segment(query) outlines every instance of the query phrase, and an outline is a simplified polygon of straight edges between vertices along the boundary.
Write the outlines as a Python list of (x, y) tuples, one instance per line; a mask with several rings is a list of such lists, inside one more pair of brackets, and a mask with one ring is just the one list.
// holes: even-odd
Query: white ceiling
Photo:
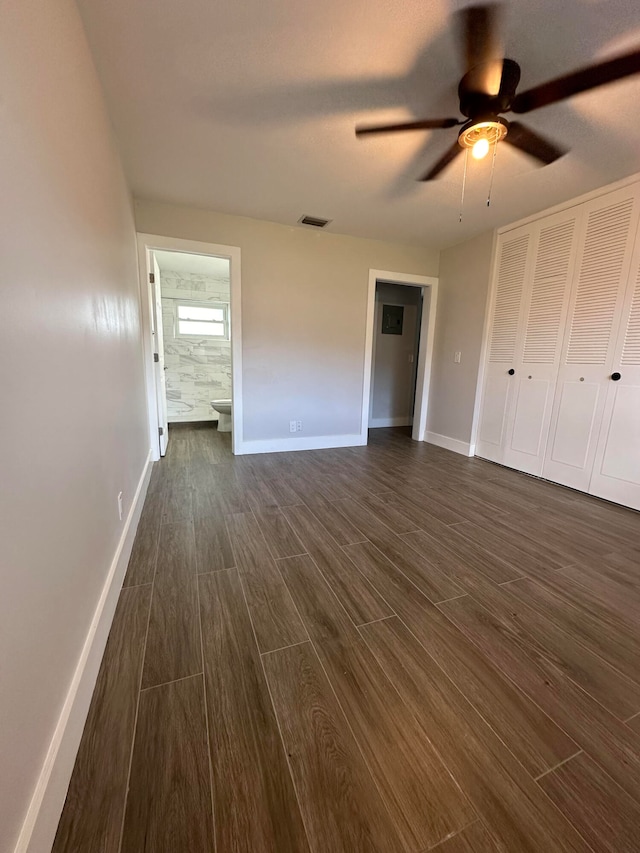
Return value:
[[(490, 209), (486, 209), (490, 158), (470, 168), (462, 223), (458, 222), (463, 161), (461, 157), (434, 183), (415, 181), (455, 139), (456, 129), (355, 139), (355, 123), (458, 115), (456, 88), (462, 71), (450, 13), (464, 4), (437, 0), (229, 0), (78, 0), (104, 86), (134, 195), (292, 224), (304, 213), (332, 219), (327, 231), (441, 247), (454, 244), (496, 225), (502, 225), (640, 170), (640, 77), (629, 79), (524, 116), (523, 121), (573, 149), (566, 157), (543, 169), (506, 144), (499, 146)], [(506, 54), (522, 64), (521, 90), (589, 62), (640, 45), (640, 3), (636, 0), (514, 0), (507, 8)]]
[(229, 260), (212, 256), (172, 251), (154, 250), (154, 254), (160, 270), (209, 276), (219, 280), (229, 281)]

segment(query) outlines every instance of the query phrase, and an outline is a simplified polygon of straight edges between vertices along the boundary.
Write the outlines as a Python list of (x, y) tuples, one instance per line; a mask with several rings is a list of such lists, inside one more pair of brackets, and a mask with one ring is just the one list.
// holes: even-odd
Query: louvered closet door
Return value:
[(512, 380), (514, 394), (507, 415), (506, 436), (503, 463), (533, 475), (540, 475), (543, 467), (561, 351), (576, 253), (578, 209), (574, 208), (544, 219), (536, 225), (532, 235), (533, 251), (532, 275), (525, 288), (523, 329), (516, 346), (515, 373)]
[[(636, 249), (622, 315), (622, 320), (611, 373), (607, 385), (603, 419), (589, 491), (593, 494), (640, 510), (640, 235), (636, 240)], [(610, 378), (619, 375), (619, 379)]]
[(599, 433), (602, 422), (606, 393), (613, 364), (638, 216), (637, 190), (631, 187), (594, 200), (583, 206), (585, 218), (578, 244), (577, 268), (571, 295), (568, 318), (553, 408), (548, 445), (542, 476), (548, 479), (586, 492), (589, 488)]
[(476, 451), (478, 455), (493, 461), (503, 463), (507, 422), (507, 414), (512, 404), (514, 387), (513, 376), (508, 371), (514, 371), (518, 342), (522, 327), (524, 289), (531, 262), (532, 250), (531, 225), (500, 235), (497, 247), (497, 282), (493, 308), (480, 423)]

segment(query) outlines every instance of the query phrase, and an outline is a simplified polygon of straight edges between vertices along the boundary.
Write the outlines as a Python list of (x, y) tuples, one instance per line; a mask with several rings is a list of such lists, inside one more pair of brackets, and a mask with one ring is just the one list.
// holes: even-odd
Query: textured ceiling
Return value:
[[(459, 158), (435, 183), (414, 181), (455, 140), (455, 129), (356, 140), (355, 123), (458, 114), (456, 88), (462, 70), (450, 14), (465, 4), (408, 0), (214, 0), (78, 0), (104, 88), (134, 195), (295, 225), (302, 213), (333, 219), (328, 231), (442, 247), (517, 219), (640, 170), (640, 76), (524, 116), (529, 126), (571, 146), (570, 154), (548, 167), (538, 168), (527, 156), (504, 144), (498, 148), (490, 209), (486, 205), (491, 159), (470, 165), (462, 223), (459, 219), (463, 158)], [(640, 3), (636, 0), (517, 0), (506, 7), (506, 53), (522, 65), (521, 90), (589, 62), (640, 45)]]

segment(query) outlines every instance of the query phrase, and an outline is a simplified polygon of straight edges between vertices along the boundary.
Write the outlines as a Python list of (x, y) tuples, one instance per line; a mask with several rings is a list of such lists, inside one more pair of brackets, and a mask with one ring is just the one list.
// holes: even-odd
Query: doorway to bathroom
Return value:
[(232, 452), (241, 444), (241, 390), (240, 249), (233, 247), (139, 234), (138, 242), (142, 289), (142, 305), (149, 422), (152, 452), (155, 460), (166, 454), (172, 424), (218, 422), (218, 429), (231, 432)]
[(361, 434), (362, 443), (366, 443), (369, 428), (396, 426), (411, 426), (413, 440), (425, 440), (437, 297), (437, 278), (370, 269), (367, 310)]

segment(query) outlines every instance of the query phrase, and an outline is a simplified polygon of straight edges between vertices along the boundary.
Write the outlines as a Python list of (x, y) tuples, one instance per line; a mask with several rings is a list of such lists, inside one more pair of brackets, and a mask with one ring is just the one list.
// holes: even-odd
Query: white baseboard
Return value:
[(200, 416), (191, 416), (187, 415), (181, 416), (172, 416), (168, 421), (169, 427), (171, 424), (194, 423), (214, 422), (218, 421), (217, 412), (214, 416), (213, 412), (212, 415)]
[(425, 432), (425, 441), (460, 454), (466, 456), (470, 457), (475, 455), (475, 445), (470, 443), (432, 432)]
[(152, 454), (150, 450), (144, 466), (122, 533), (103, 586), (77, 666), (58, 721), (15, 848), (13, 853), (49, 853), (53, 843), (87, 716), (101, 661), (130, 556), (151, 473)]
[(239, 442), (236, 446), (235, 455), (295, 451), (360, 446), (367, 443), (360, 434), (342, 435), (259, 440)]
[(395, 427), (398, 426), (408, 426), (412, 424), (412, 418), (409, 416), (403, 416), (401, 417), (377, 418), (370, 419), (369, 424), (369, 428)]

